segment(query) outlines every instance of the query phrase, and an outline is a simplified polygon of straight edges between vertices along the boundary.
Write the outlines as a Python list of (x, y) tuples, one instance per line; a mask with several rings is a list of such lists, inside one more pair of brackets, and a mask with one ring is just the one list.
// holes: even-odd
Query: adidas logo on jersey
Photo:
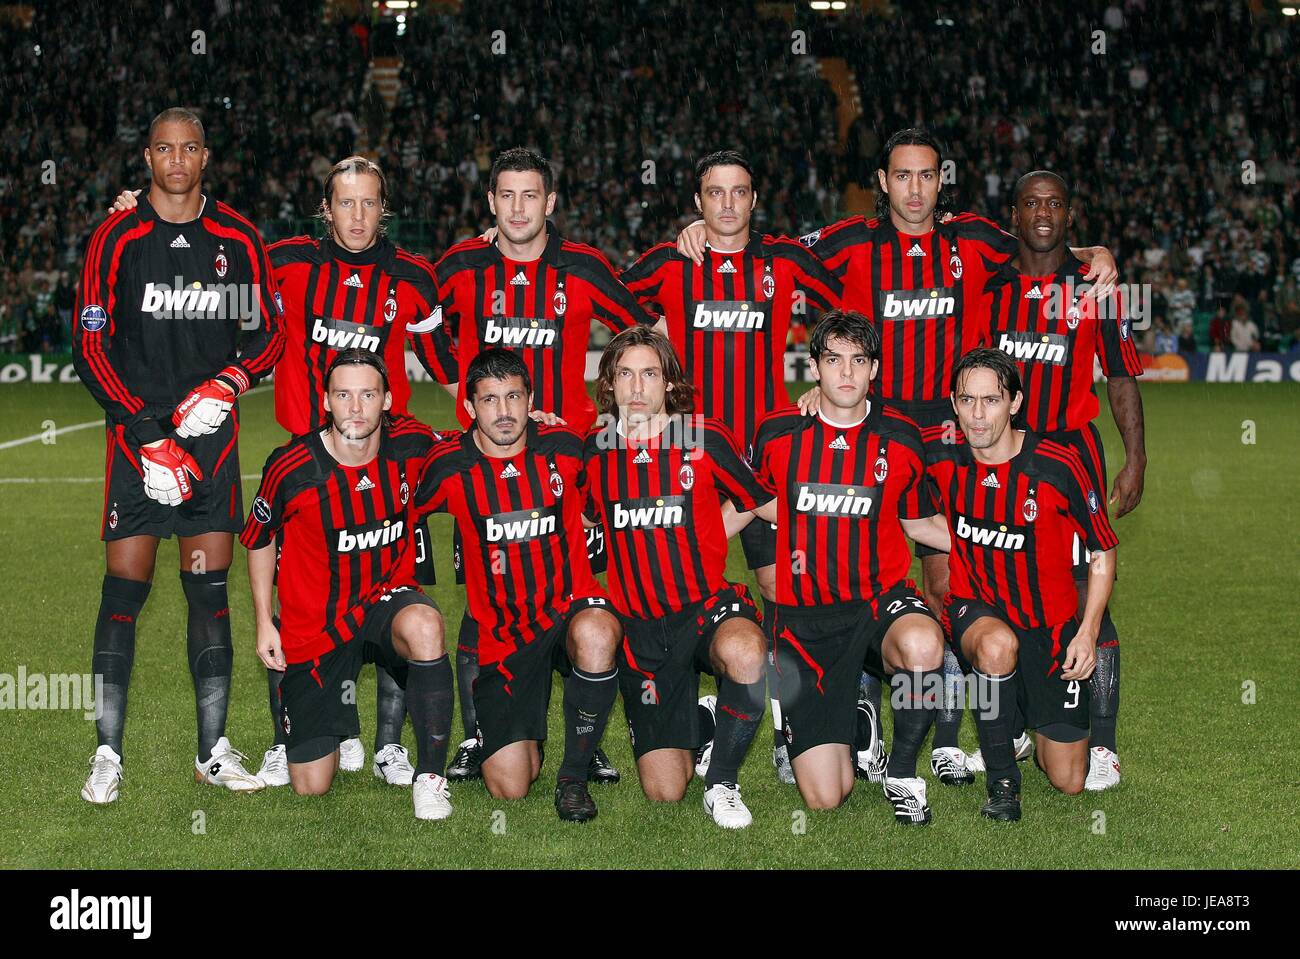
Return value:
[(617, 501), (613, 505), (613, 528), (618, 529), (652, 529), (681, 526), (684, 522), (684, 508), (685, 496), (667, 496), (663, 497), (640, 499), (631, 501), (625, 506)]
[(186, 240), (183, 235), (178, 235), (170, 244), (170, 248), (177, 249), (190, 248), (190, 244)]
[(875, 489), (871, 487), (856, 487), (837, 484), (799, 484), (794, 506), (797, 512), (840, 517), (870, 517), (875, 500)]
[(727, 301), (702, 301), (697, 303), (692, 321), (693, 328), (697, 330), (728, 331), (759, 331), (765, 328), (766, 313), (761, 309), (754, 309), (749, 302)]
[(552, 321), (523, 317), (488, 317), (483, 334), (483, 343), (488, 344), (498, 344), (504, 346), (526, 346), (544, 348), (554, 346), (557, 336), (557, 331)]
[(364, 474), (354, 488), (354, 492), (361, 492), (374, 489), (376, 485)]
[(958, 514), (955, 532), (957, 536), (976, 545), (1009, 550), (1020, 550), (1024, 548), (1025, 537), (1023, 533), (1011, 532), (1007, 525), (987, 526), (976, 525), (967, 521), (966, 517)]
[(733, 274), (737, 272), (736, 268), (730, 259), (727, 259), (718, 267), (716, 272), (719, 274)]
[(835, 437), (828, 445), (828, 449), (847, 451), (852, 449), (844, 436), (841, 434)]
[(499, 478), (506, 479), (518, 478), (521, 474), (512, 462), (507, 464), (504, 470), (499, 474)]
[(510, 285), (515, 286), (525, 286), (529, 285), (529, 281), (523, 271), (519, 271), (510, 281)]
[(1069, 339), (1061, 334), (1021, 333), (1004, 333), (999, 334), (998, 348), (1018, 361), (1032, 361), (1056, 365), (1064, 365), (1067, 361)]
[(989, 473), (981, 483), (982, 486), (996, 489), (1001, 488), (995, 473)]
[(348, 279), (344, 281), (344, 285), (355, 288), (361, 288), (363, 285), (358, 273), (354, 272)]
[(395, 521), (386, 520), (368, 527), (364, 527), (354, 532), (346, 529), (338, 531), (336, 550), (340, 552), (351, 552), (355, 550), (367, 550), (389, 545), (400, 540), (404, 533), (404, 521), (399, 519)]
[(485, 517), (484, 539), (489, 542), (517, 543), (555, 534), (557, 530), (557, 520), (556, 509), (552, 508), (517, 511)]
[(888, 291), (884, 294), (879, 313), (886, 319), (929, 317), (943, 317), (954, 315), (956, 311), (956, 297), (950, 294), (948, 288), (925, 288), (912, 291)]
[(649, 464), (654, 462), (647, 449), (641, 448), (637, 454), (633, 459), (633, 464)]
[(912, 246), (907, 252), (906, 256), (911, 257), (923, 257), (926, 255), (924, 251), (920, 246), (919, 243), (914, 242)]
[(1030, 290), (1025, 293), (1024, 298), (1029, 299), (1041, 299), (1043, 295), (1038, 285), (1036, 283)]

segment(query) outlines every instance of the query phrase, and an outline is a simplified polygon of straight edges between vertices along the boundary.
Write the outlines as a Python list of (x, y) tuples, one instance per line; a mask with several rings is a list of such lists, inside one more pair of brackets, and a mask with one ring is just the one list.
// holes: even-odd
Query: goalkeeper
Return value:
[(138, 616), (150, 591), (159, 540), (176, 534), (180, 548), (180, 579), (188, 607), (187, 650), (196, 703), (197, 741), (195, 780), (239, 791), (259, 790), (264, 783), (246, 771), (224, 733), (233, 657), (226, 583), (236, 535), (244, 523), (237, 447), (237, 398), (271, 370), (283, 350), (279, 304), (267, 255), (255, 227), (232, 209), (200, 193), (208, 152), (198, 116), (174, 107), (154, 118), (143, 155), (152, 177), (149, 192), (134, 210), (109, 215), (87, 244), (73, 327), (74, 361), (79, 376), (106, 413), (107, 453), (101, 538), (106, 542), (106, 572), (94, 635), (93, 673), (104, 678), (96, 720), (98, 744), (81, 796), (92, 804), (115, 802), (122, 777), (123, 732)]

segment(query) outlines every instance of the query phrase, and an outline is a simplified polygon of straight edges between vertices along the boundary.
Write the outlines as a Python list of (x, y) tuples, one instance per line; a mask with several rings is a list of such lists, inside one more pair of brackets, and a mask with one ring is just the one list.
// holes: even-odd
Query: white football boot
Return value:
[(736, 783), (719, 782), (704, 792), (704, 806), (717, 825), (727, 829), (744, 829), (752, 823), (752, 815), (742, 799), (739, 787)]
[(267, 787), (277, 787), (289, 785), (290, 781), (287, 759), (287, 747), (282, 744), (267, 750), (257, 776)]
[(364, 767), (365, 753), (364, 748), (359, 738), (349, 738), (340, 743), (339, 750), (339, 770), (346, 772), (358, 772)]
[(389, 785), (411, 786), (414, 780), (415, 772), (409, 760), (409, 752), (399, 744), (389, 743), (375, 754), (372, 766), (374, 776), (385, 780)]
[(1120, 767), (1117, 754), (1105, 747), (1099, 746), (1089, 749), (1089, 771), (1084, 785), (1085, 790), (1098, 792), (1114, 787), (1120, 783)]
[(424, 773), (415, 778), (412, 791), (416, 819), (427, 820), (442, 820), (450, 817), (453, 812), (448, 781), (444, 777), (433, 773)]
[(958, 747), (940, 747), (932, 750), (931, 759), (931, 768), (933, 773), (944, 785), (955, 786), (969, 785), (975, 781), (974, 773), (967, 764), (967, 755)]
[(196, 757), (194, 777), (196, 782), (219, 786), (238, 792), (249, 792), (261, 790), (266, 785), (263, 781), (249, 773), (242, 764), (248, 757), (233, 748), (226, 737), (222, 736), (213, 747), (210, 758), (205, 762)]
[(100, 745), (90, 760), (91, 772), (81, 790), (81, 798), (93, 804), (105, 805), (113, 802), (118, 798), (119, 784), (123, 776), (120, 756), (109, 745)]
[[(1024, 732), (1013, 741), (1014, 757), (1017, 762), (1024, 762), (1033, 755), (1033, 740), (1028, 732)], [(967, 754), (966, 759), (966, 766), (973, 773), (986, 773), (986, 768), (981, 751), (978, 747), (973, 753)]]
[(931, 820), (931, 811), (927, 803), (926, 784), (920, 777), (901, 778), (885, 777), (883, 788), (886, 797), (894, 807), (895, 821), (900, 824), (911, 825), (919, 825), (928, 824)]

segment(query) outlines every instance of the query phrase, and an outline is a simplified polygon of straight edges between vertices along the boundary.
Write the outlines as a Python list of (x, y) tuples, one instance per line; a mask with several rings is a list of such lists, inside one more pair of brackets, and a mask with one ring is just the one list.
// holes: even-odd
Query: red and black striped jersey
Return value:
[(1093, 386), (1094, 355), (1106, 376), (1139, 376), (1144, 371), (1131, 334), (1131, 325), (1118, 291), (1100, 305), (1075, 293), (1088, 267), (1069, 253), (1055, 275), (1034, 277), (1021, 273), (1008, 262), (987, 283), (979, 311), (990, 318), (987, 345), (1003, 350), (1018, 362), (1024, 387), (1024, 411), (1026, 426), (1035, 433), (1082, 429), (1098, 415), (1100, 405)]
[(978, 599), (1005, 611), (1014, 625), (1027, 628), (1058, 625), (1075, 617), (1078, 596), (1073, 580), (1073, 541), (1076, 531), (1090, 551), (1106, 551), (1119, 543), (1108, 521), (1103, 492), (1093, 489), (1082, 461), (1074, 449), (1026, 431), (1020, 452), (1008, 461), (988, 466), (976, 460), (960, 431), (940, 443), (941, 425), (925, 430), (931, 457), (928, 469), (951, 532), (950, 589), (955, 598)]
[(361, 626), (364, 606), (387, 591), (400, 586), (416, 588), (414, 527), (417, 520), (409, 502), (422, 462), (434, 444), (435, 435), (427, 426), (405, 416), (384, 426), (377, 457), (362, 466), (345, 466), (334, 459), (324, 447), (321, 431), (314, 430), (296, 437), (270, 454), (240, 543), (252, 551), (280, 542), (277, 584), (280, 603), (280, 635), (287, 663), (308, 661), (354, 638)]
[(951, 372), (959, 357), (984, 341), (985, 327), (976, 307), (989, 275), (1018, 250), (1017, 240), (988, 220), (965, 212), (921, 235), (902, 234), (888, 217), (869, 219), (854, 217), (812, 233), (802, 239), (843, 282), (843, 306), (872, 318), (882, 338), (878, 396), (889, 402), (930, 402), (949, 395)]
[(745, 249), (727, 254), (709, 249), (701, 266), (678, 253), (674, 244), (662, 244), (651, 249), (623, 274), (623, 280), (642, 303), (664, 317), (670, 339), (696, 392), (698, 410), (726, 424), (743, 447), (752, 443), (759, 419), (773, 410), (791, 405), (785, 382), (785, 354), (792, 316), (805, 313), (808, 305), (824, 311), (836, 307), (843, 289), (838, 279), (802, 245), (790, 239), (754, 234)]
[(593, 247), (564, 240), (548, 222), (548, 242), (540, 258), (526, 263), (505, 258), (497, 246), (477, 238), (467, 239), (450, 248), (435, 266), (443, 313), (455, 342), (462, 386), (456, 407), (462, 426), (471, 422), (463, 407), (463, 373), (482, 349), (502, 346), (519, 352), (532, 375), (534, 408), (556, 413), (581, 435), (595, 422), (595, 407), (585, 387), (586, 357), (592, 321), (596, 319), (615, 332), (652, 320), (618, 278), (605, 257)]
[(665, 616), (724, 589), (727, 541), (721, 510), (721, 497), (729, 498), (740, 513), (751, 510), (773, 498), (758, 483), (724, 424), (698, 416), (673, 416), (661, 433), (645, 441), (628, 440), (618, 422), (591, 431), (586, 438), (584, 457), (588, 479), (588, 514), (602, 520), (610, 563), (608, 577), (610, 595), (621, 613), (644, 619)]
[(303, 236), (272, 243), (268, 251), (284, 304), (285, 352), (275, 371), (275, 406), (277, 422), (295, 436), (326, 424), (322, 404), (325, 372), (339, 351), (360, 347), (382, 355), (389, 373), (393, 415), (406, 415), (410, 392), (405, 363), (405, 345), (409, 334), (416, 357), (438, 382), (453, 383), (457, 375), (452, 343), (443, 325), (432, 265), (425, 259), (402, 250), (382, 238), (367, 250), (353, 254), (328, 237), (319, 239)]
[(585, 479), (582, 460), (582, 438), (564, 427), (541, 427), (529, 420), (525, 449), (511, 459), (486, 456), (475, 443), (476, 427), (462, 433), (449, 433), (431, 450), (423, 466), (415, 500), (418, 512), (448, 512), (454, 517), (461, 534), (469, 613), (480, 629), (480, 662), (496, 662), (519, 645), (531, 642), (562, 618), (574, 597), (604, 596), (590, 569), (582, 518)]
[(106, 413), (108, 423), (123, 426), (139, 445), (160, 439), (172, 432), (171, 414), (192, 388), (220, 373), (243, 393), (271, 370), (284, 348), (275, 278), (257, 228), (225, 204), (205, 197), (196, 220), (176, 224), (160, 218), (145, 193), (133, 209), (112, 214), (94, 231), (86, 250), (73, 325), (73, 362), (79, 376)]
[(795, 409), (777, 411), (760, 422), (754, 453), (760, 483), (778, 499), (777, 601), (802, 607), (873, 599), (905, 580), (912, 560), (899, 519), (924, 518), (935, 511), (923, 488), (924, 472), (921, 438), (915, 421), (879, 401), (872, 402), (866, 420), (849, 427), (834, 426), (820, 416), (803, 416)]

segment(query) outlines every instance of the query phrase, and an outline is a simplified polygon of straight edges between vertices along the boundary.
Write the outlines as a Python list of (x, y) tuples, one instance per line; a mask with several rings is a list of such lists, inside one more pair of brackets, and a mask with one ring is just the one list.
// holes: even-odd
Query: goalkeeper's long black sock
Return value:
[(958, 747), (958, 738), (964, 704), (963, 688), (964, 676), (958, 660), (950, 645), (945, 643), (942, 671), (944, 696), (935, 717), (935, 729), (932, 748)]
[(92, 663), (92, 673), (102, 679), (97, 708), (96, 731), (99, 745), (109, 745), (119, 756), (123, 755), (122, 743), (130, 678), (134, 657), (137, 619), (151, 589), (151, 583), (104, 575), (102, 586), (101, 602), (95, 628)]
[(188, 607), (187, 646), (189, 664), (195, 692), (198, 758), (206, 761), (225, 729), (233, 660), (227, 589), (228, 570), (211, 570), (203, 573), (181, 571), (180, 576)]
[(287, 735), (284, 731), (282, 717), (282, 705), (279, 692), (285, 673), (280, 670), (266, 669), (267, 677), (269, 704), (274, 729), (273, 746), (287, 746)]
[(473, 685), (479, 674), (479, 667), (477, 650), (467, 650), (461, 649), (456, 652), (456, 683), (463, 730), (463, 739), (468, 740), (477, 737), (477, 723), (473, 692)]
[(377, 666), (377, 689), (376, 726), (374, 746), (375, 754), (390, 743), (402, 744), (402, 732), (406, 717), (406, 697), (404, 692), (386, 669)]
[(1117, 753), (1116, 729), (1120, 700), (1120, 652), (1119, 641), (1108, 609), (1104, 615), (1099, 637), (1095, 670), (1090, 680), (1091, 688), (1090, 718), (1091, 724), (1090, 747), (1103, 747)]

